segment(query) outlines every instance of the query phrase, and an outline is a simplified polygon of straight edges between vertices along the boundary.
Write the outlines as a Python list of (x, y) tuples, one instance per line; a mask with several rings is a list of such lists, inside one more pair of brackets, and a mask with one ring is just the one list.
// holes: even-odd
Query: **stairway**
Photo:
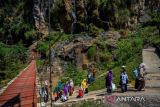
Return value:
[(143, 54), (143, 63), (145, 63), (147, 67), (146, 71), (147, 75), (145, 76), (146, 82), (146, 87), (151, 88), (156, 88), (160, 87), (160, 67), (159, 69), (160, 65), (160, 59), (155, 51), (155, 48), (151, 47), (147, 49), (143, 49), (142, 56)]

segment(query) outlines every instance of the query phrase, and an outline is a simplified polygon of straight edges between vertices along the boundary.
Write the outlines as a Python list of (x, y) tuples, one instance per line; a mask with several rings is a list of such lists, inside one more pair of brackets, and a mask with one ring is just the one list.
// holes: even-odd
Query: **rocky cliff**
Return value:
[[(53, 30), (57, 25), (57, 23), (63, 28), (65, 32), (70, 33), (71, 33), (74, 27), (75, 33), (82, 32), (83, 32), (90, 29), (87, 29), (92, 22), (95, 26), (100, 27), (106, 30), (112, 27), (123, 28), (130, 28), (135, 29), (136, 25), (140, 22), (142, 23), (147, 21), (151, 19), (148, 13), (151, 9), (152, 12), (153, 10), (158, 12), (160, 10), (158, 10), (160, 6), (160, 1), (158, 0), (131, 0), (133, 1), (127, 0), (120, 0), (116, 1), (112, 0), (93, 0), (89, 1), (83, 0), (54, 0), (51, 5), (52, 7), (52, 11), (51, 9), (52, 14), (51, 19), (53, 23), (52, 23)], [(34, 2), (34, 6), (38, 9), (38, 4), (40, 3)], [(43, 11), (41, 14), (37, 13), (37, 15), (39, 14), (41, 18), (41, 15), (47, 13)], [(43, 7), (48, 9), (47, 5)], [(42, 23), (45, 21), (42, 17)], [(71, 24), (75, 23), (74, 24), (74, 25)]]

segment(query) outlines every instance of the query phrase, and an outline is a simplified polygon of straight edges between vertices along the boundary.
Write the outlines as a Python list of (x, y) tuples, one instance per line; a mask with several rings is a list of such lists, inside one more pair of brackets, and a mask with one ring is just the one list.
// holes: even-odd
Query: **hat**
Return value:
[(123, 68), (127, 67), (123, 65), (122, 68)]

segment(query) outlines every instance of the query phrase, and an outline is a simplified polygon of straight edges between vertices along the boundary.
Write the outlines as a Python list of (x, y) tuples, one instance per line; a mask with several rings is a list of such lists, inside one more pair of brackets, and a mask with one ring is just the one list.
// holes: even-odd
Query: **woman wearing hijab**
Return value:
[(63, 86), (61, 82), (59, 82), (58, 85), (58, 91), (62, 90)]
[(86, 89), (88, 88), (87, 85), (86, 79), (83, 79), (82, 84), (81, 82), (81, 87), (84, 93), (85, 93)]
[(139, 90), (137, 91), (139, 91), (143, 90), (141, 89), (145, 87), (145, 77), (146, 71), (145, 73), (146, 67), (146, 66), (143, 62), (142, 65), (141, 63), (139, 68), (140, 70), (138, 76), (139, 81), (139, 85), (137, 89)]
[(107, 93), (111, 94), (112, 92), (112, 80), (113, 76), (112, 71), (110, 68), (106, 76), (106, 83)]
[(66, 84), (64, 86), (64, 94), (67, 98), (68, 94), (68, 85), (66, 81)]
[(91, 65), (88, 70), (88, 72), (87, 79), (88, 77), (87, 83), (90, 84), (91, 84), (91, 80), (92, 72)]
[(93, 81), (95, 81), (96, 75), (96, 69), (94, 68), (92, 72), (93, 76)]
[(69, 91), (70, 89), (70, 96), (72, 96), (74, 89), (74, 84), (72, 78), (70, 81), (69, 87), (70, 85), (69, 89), (70, 87)]

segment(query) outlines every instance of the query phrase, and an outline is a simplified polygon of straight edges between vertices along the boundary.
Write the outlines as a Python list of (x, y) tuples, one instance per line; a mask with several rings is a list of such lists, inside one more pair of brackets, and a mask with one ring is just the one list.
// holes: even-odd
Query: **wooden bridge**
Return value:
[(30, 64), (29, 64), (27, 68), (22, 71), (19, 76), (17, 76), (15, 80), (8, 86), (0, 96), (0, 107), (35, 107), (37, 106), (36, 102), (37, 104), (36, 87), (36, 61), (34, 60), (32, 60)]

